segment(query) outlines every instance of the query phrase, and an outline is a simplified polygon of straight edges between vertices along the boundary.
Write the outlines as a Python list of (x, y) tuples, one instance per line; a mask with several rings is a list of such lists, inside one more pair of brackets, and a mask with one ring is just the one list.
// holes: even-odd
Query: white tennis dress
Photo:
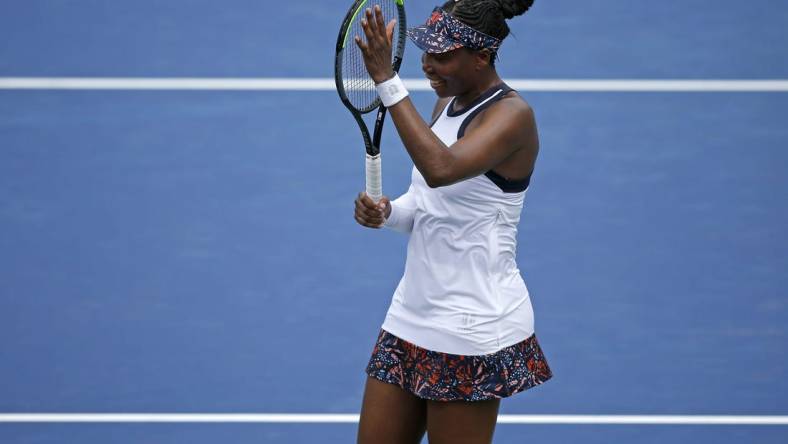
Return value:
[[(517, 228), (529, 179), (516, 182), (508, 181), (492, 171), (448, 186), (431, 189), (415, 166), (412, 171), (412, 182), (407, 192), (391, 202), (392, 211), (384, 226), (410, 235), (404, 274), (395, 291), (382, 328), (400, 338), (429, 350), (462, 355), (483, 355), (520, 342), (534, 334), (534, 318), (528, 290), (515, 261)], [(465, 109), (452, 111), (454, 100), (449, 103), (432, 125), (432, 131), (450, 148), (462, 136), (470, 120), (481, 111), (511, 91), (504, 83), (485, 93)]]

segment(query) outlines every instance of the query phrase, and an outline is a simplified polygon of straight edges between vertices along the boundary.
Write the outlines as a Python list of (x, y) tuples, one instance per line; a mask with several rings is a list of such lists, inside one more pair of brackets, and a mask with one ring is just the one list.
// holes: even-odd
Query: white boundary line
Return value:
[[(188, 90), (224, 91), (229, 90), (280, 91), (335, 91), (334, 78), (131, 78), (75, 77), (0, 77), (0, 90)], [(600, 80), (587, 79), (583, 80), (555, 79), (507, 79), (507, 84), (518, 90), (567, 92), (568, 91), (607, 92), (619, 91), (642, 92), (788, 92), (788, 80), (783, 79), (761, 80), (653, 80), (620, 79)], [(425, 79), (404, 79), (407, 87), (413, 91), (427, 91), (432, 90)]]
[[(214, 414), (206, 413), (184, 414), (158, 413), (102, 413), (83, 413), (61, 414), (50, 413), (22, 414), (0, 414), (0, 423), (359, 423), (359, 414)], [(498, 415), (498, 424), (620, 424), (657, 425), (788, 425), (788, 416), (694, 415)]]

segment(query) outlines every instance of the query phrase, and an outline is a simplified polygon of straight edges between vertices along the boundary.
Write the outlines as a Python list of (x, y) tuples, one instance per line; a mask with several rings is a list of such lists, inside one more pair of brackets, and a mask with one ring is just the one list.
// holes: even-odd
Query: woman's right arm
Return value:
[(359, 224), (370, 228), (379, 228), (386, 227), (404, 233), (410, 233), (412, 230), (416, 207), (413, 187), (411, 184), (408, 191), (390, 203), (387, 197), (383, 196), (380, 202), (376, 205), (372, 199), (364, 192), (360, 192), (355, 201), (355, 212), (354, 217)]

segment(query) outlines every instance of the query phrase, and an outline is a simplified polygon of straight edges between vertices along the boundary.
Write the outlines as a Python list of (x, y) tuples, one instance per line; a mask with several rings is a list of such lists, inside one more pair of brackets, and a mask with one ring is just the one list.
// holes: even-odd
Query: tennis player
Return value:
[(431, 444), (491, 443), (501, 399), (545, 382), (553, 376), (535, 336), (532, 304), (515, 260), (517, 226), (538, 151), (537, 129), (532, 108), (496, 74), (496, 53), (509, 30), (505, 20), (524, 13), (534, 0), (451, 0), (432, 12), (425, 25), (408, 30), (408, 36), (423, 51), (421, 67), (438, 97), (430, 124), (422, 119), (408, 97), (407, 91), (391, 67), (391, 38), (394, 22), (387, 23), (377, 7), (365, 12), (364, 38), (356, 37), (368, 71), (414, 164), (409, 190), (393, 202), (385, 197), (376, 205), (363, 191), (355, 201), (355, 220), (370, 229), (384, 227), (410, 234), (404, 274), (396, 289), (366, 369), (367, 376), (358, 432), (358, 443), (419, 443), (426, 430)]

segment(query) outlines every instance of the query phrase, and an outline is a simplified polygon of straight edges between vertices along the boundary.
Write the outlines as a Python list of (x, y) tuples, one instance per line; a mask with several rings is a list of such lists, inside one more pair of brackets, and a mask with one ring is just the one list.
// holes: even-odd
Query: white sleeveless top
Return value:
[[(528, 291), (515, 261), (517, 228), (529, 180), (512, 183), (491, 172), (442, 187), (430, 188), (415, 166), (412, 171), (412, 182), (407, 192), (392, 202), (392, 212), (385, 224), (389, 228), (410, 234), (404, 274), (395, 291), (382, 328), (400, 338), (430, 350), (453, 354), (480, 355), (492, 353), (526, 339), (534, 333), (534, 319)], [(484, 93), (464, 110), (452, 112), (453, 99), (432, 125), (432, 131), (450, 148), (464, 132), (465, 127), (476, 114), (512, 90), (502, 84)]]

